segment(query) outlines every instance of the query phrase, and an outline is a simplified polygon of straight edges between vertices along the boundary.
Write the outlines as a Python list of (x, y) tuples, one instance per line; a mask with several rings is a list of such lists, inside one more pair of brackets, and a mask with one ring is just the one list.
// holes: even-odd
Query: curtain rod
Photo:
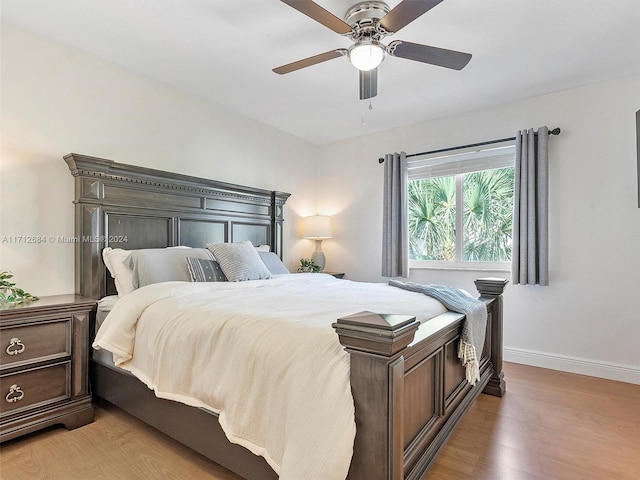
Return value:
[[(509, 137), (511, 138), (506, 138), (471, 144), (441, 149), (425, 152), (423, 152), (406, 155), (407, 158), (431, 154), (441, 153), (463, 149), (494, 144), (501, 143), (509, 141), (514, 141), (517, 137)], [(561, 133), (561, 129), (557, 127), (549, 131), (549, 135), (558, 135)], [(384, 158), (380, 157), (378, 160), (379, 164), (384, 163)]]

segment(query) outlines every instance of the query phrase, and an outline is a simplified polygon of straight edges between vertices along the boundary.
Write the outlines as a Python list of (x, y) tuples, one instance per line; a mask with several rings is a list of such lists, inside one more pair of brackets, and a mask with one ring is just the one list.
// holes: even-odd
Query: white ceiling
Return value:
[[(351, 42), (277, 0), (0, 0), (2, 21), (88, 53), (206, 99), (317, 144), (322, 144), (495, 104), (640, 72), (640, 0), (446, 0), (383, 43), (398, 39), (472, 53), (474, 57), (463, 71), (455, 71), (388, 56), (379, 69), (378, 96), (370, 103), (358, 100), (358, 73), (344, 57), (281, 76), (273, 73), (272, 68), (336, 48), (347, 48)], [(316, 0), (321, 5), (341, 18), (355, 0)], [(390, 8), (398, 4), (400, 0), (389, 0)]]

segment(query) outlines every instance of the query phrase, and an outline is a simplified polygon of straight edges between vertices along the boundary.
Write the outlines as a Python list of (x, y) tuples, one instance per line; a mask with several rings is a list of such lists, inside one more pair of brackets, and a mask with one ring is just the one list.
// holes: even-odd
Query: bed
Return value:
[[(409, 314), (389, 315), (380, 311), (365, 311), (336, 318), (333, 324), (338, 340), (348, 354), (350, 365), (348, 373), (355, 412), (355, 439), (347, 479), (419, 479), (423, 476), (455, 427), (480, 392), (502, 397), (505, 387), (502, 369), (502, 293), (507, 280), (486, 277), (475, 282), (487, 310), (486, 334), (479, 364), (479, 380), (472, 386), (466, 381), (464, 369), (457, 358), (457, 348), (465, 321), (464, 315), (448, 311), (422, 323)], [(102, 253), (104, 248), (145, 249), (177, 246), (202, 247), (205, 243), (250, 241), (254, 245), (268, 245), (276, 255), (283, 256), (283, 207), (289, 195), (282, 192), (263, 190), (144, 168), (77, 154), (68, 154), (65, 159), (75, 180), (76, 267), (76, 292), (97, 299), (117, 294), (115, 285), (103, 262)], [(227, 439), (216, 412), (157, 397), (146, 385), (132, 375), (101, 360), (97, 354), (91, 361), (91, 385), (95, 399), (112, 403), (209, 458), (248, 479), (270, 479), (278, 477), (264, 458)]]

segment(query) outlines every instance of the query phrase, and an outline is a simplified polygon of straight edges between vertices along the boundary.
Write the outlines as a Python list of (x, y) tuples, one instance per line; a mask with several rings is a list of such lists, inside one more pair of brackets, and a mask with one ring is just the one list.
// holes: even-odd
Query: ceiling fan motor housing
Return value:
[(374, 18), (378, 20), (385, 16), (390, 10), (386, 3), (379, 1), (367, 1), (358, 3), (349, 8), (344, 17), (345, 20), (348, 24), (353, 25), (361, 20)]
[(347, 35), (355, 41), (363, 39), (379, 41), (388, 33), (379, 24), (379, 20), (385, 16), (390, 10), (386, 3), (379, 1), (367, 1), (355, 4), (347, 11), (344, 17), (346, 23), (352, 26), (353, 31)]

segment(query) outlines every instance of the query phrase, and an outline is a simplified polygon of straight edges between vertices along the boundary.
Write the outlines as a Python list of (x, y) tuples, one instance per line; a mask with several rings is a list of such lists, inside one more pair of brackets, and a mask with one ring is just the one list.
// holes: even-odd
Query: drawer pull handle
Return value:
[(15, 384), (10, 387), (10, 388), (8, 393), (5, 398), (6, 398), (6, 401), (10, 403), (14, 403), (20, 401), (24, 396), (24, 392), (22, 391), (20, 386)]
[(10, 339), (10, 342), (6, 349), (7, 354), (12, 355), (16, 355), (20, 354), (24, 352), (26, 347), (25, 346), (21, 341), (19, 338), (15, 337)]

